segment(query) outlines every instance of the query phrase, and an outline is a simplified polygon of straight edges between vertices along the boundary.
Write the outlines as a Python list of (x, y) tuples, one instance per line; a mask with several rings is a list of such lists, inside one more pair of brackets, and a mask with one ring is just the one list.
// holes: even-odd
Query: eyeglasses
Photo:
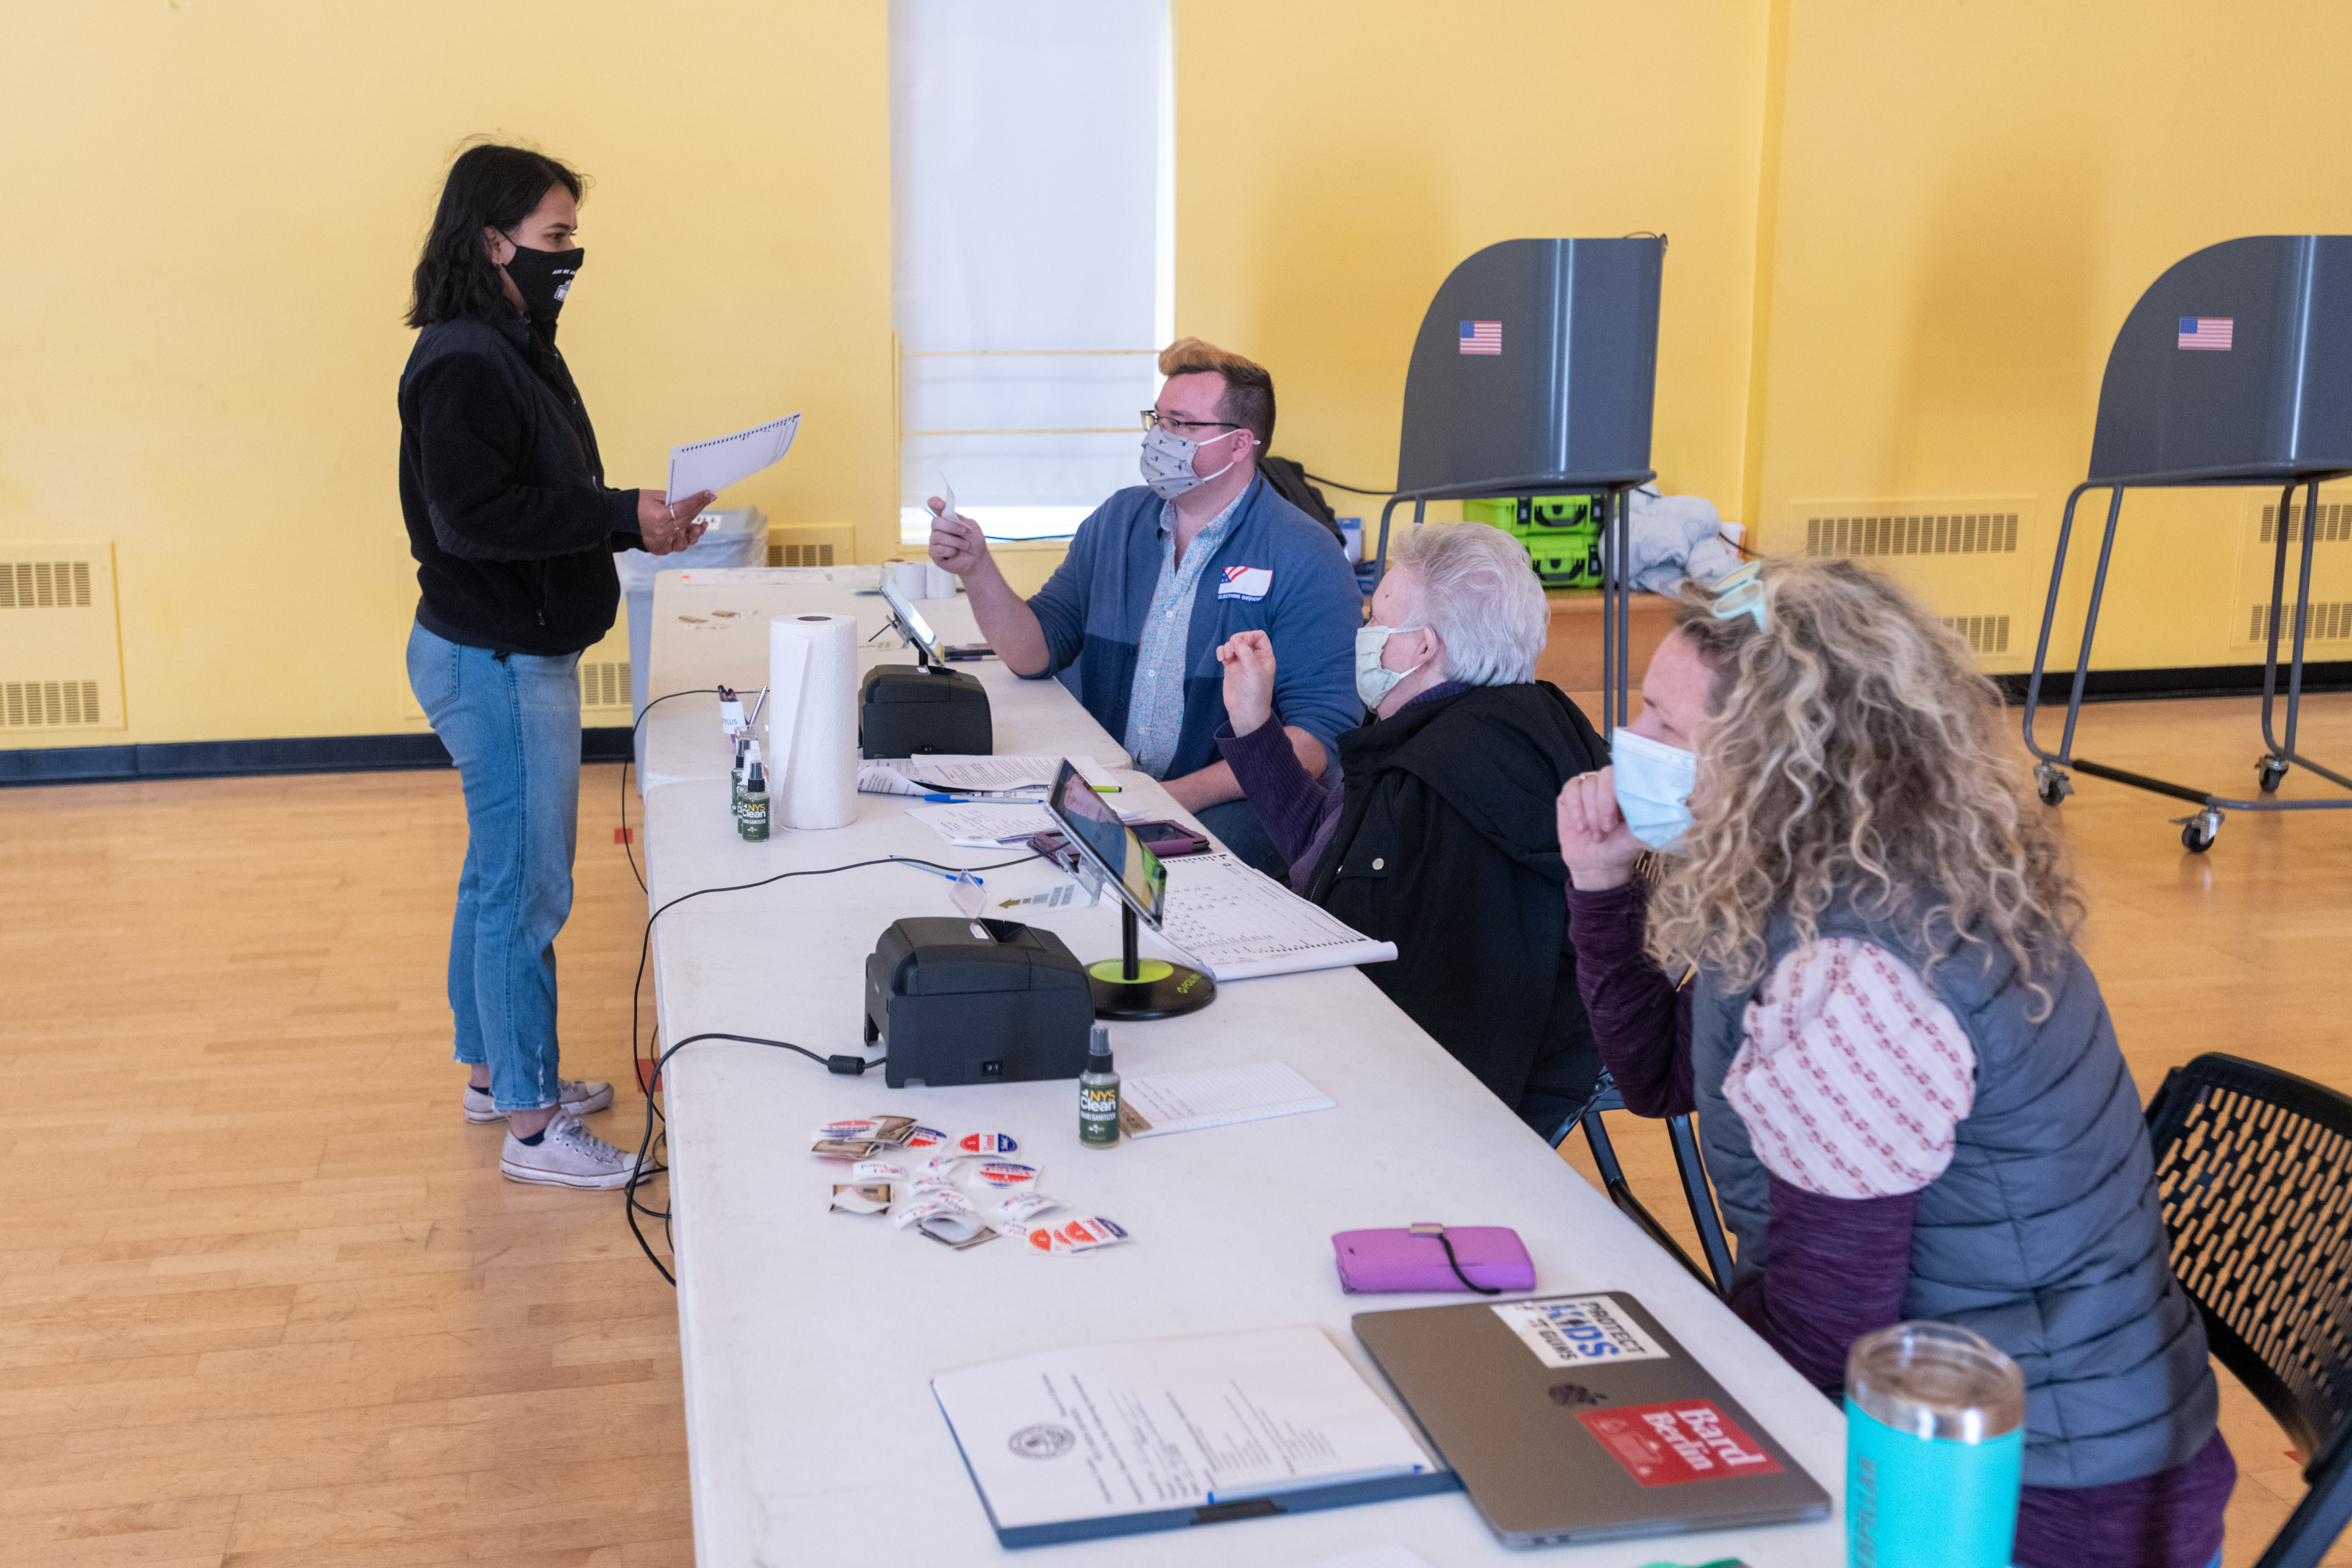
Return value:
[(1204, 429), (1239, 430), (1246, 427), (1230, 423), (1192, 421), (1162, 416), (1154, 409), (1140, 410), (1144, 429), (1163, 428), (1181, 436), (1191, 430)]
[(1764, 583), (1761, 578), (1761, 561), (1754, 561), (1744, 565), (1710, 586), (1715, 596), (1710, 606), (1710, 612), (1716, 619), (1727, 621), (1747, 613), (1752, 617), (1759, 632), (1769, 632)]

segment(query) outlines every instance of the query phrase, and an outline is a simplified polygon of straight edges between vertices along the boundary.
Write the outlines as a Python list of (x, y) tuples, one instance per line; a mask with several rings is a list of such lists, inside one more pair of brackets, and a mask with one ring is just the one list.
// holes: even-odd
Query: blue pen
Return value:
[(984, 886), (984, 878), (966, 873), (950, 873), (930, 865), (898, 856), (894, 853), (887, 857), (894, 862), (928, 873), (939, 875), (951, 882), (961, 880), (966, 876), (976, 884)]

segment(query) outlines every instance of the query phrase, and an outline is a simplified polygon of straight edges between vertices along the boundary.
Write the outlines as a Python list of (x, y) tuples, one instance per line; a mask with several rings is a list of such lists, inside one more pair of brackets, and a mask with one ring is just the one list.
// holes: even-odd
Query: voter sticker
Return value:
[(1579, 1413), (1578, 1418), (1643, 1488), (1694, 1481), (1778, 1473), (1784, 1469), (1708, 1399), (1689, 1400)]
[(821, 1140), (857, 1139), (871, 1137), (879, 1124), (878, 1118), (850, 1118), (826, 1124), (816, 1130), (814, 1136)]
[(1270, 590), (1272, 578), (1271, 568), (1228, 567), (1223, 569), (1223, 580), (1218, 585), (1217, 597), (1221, 600), (1232, 599), (1252, 601), (1263, 600)]
[(967, 1154), (987, 1155), (1010, 1154), (1018, 1151), (1018, 1142), (1010, 1135), (993, 1133), (978, 1133), (966, 1135), (958, 1141), (956, 1147)]
[(904, 1146), (910, 1149), (924, 1149), (939, 1146), (947, 1141), (945, 1133), (925, 1126), (918, 1125), (911, 1129)]
[(1558, 1369), (1604, 1363), (1670, 1358), (1671, 1354), (1652, 1341), (1604, 1295), (1528, 1300), (1496, 1304), (1490, 1308), (1517, 1334), (1545, 1366)]
[(1033, 1184), (1038, 1179), (1036, 1167), (1007, 1161), (991, 1161), (980, 1166), (973, 1174), (979, 1180), (992, 1187), (1009, 1188)]

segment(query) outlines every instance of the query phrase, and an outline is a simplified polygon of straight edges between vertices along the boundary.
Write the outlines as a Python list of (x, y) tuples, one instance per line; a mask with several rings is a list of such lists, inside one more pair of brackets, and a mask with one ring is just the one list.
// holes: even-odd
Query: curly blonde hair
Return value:
[(2054, 824), (2031, 798), (2000, 736), (2002, 700), (1965, 643), (1899, 585), (1848, 562), (1772, 559), (1761, 565), (1765, 626), (1748, 613), (1717, 619), (1714, 590), (1686, 586), (1675, 629), (1716, 675), (1689, 830), (1651, 895), (1648, 943), (1653, 956), (1672, 968), (1697, 963), (1737, 988), (1762, 977), (1769, 924), (1785, 911), (1801, 946), (1818, 939), (1820, 916), (1840, 896), (1912, 937), (1930, 969), (1966, 945), (1999, 946), (2048, 1008), (2047, 978), (2069, 953), (2083, 908)]

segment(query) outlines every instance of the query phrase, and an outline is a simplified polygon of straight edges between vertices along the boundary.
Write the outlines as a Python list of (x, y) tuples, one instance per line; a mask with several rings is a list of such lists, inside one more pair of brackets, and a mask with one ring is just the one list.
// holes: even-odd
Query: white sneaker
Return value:
[(547, 1125), (541, 1143), (527, 1146), (509, 1130), (501, 1151), (500, 1170), (509, 1180), (595, 1189), (618, 1188), (627, 1184), (635, 1166), (635, 1153), (621, 1150), (587, 1132), (572, 1115), (560, 1112)]
[[(608, 1082), (560, 1080), (558, 1109), (563, 1113), (576, 1117), (606, 1110), (613, 1103), (613, 1087)], [(478, 1124), (505, 1121), (507, 1113), (497, 1109), (492, 1091), (475, 1088), (469, 1083), (464, 1091), (461, 1106), (467, 1122)]]

